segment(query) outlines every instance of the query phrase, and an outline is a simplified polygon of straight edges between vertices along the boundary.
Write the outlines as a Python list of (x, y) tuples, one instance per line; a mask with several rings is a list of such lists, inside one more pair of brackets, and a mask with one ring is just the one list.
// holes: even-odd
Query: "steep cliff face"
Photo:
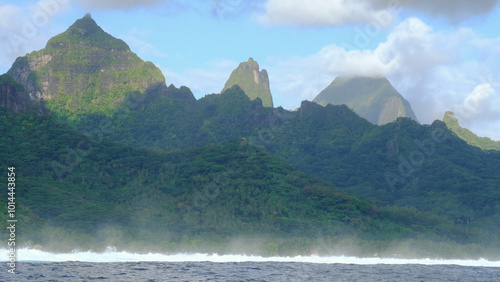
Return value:
[(78, 20), (63, 33), (51, 38), (44, 49), (32, 52), (23, 57), (17, 58), (12, 67), (8, 72), (16, 81), (23, 85), (30, 98), (34, 100), (44, 99), (51, 110), (57, 112), (63, 112), (68, 115), (97, 112), (106, 113), (134, 92), (141, 93), (150, 87), (159, 84), (164, 84), (165, 80), (160, 70), (150, 62), (145, 62), (132, 52), (126, 43), (113, 37), (101, 29), (88, 13), (86, 16)]
[(27, 109), (29, 104), (28, 98), (24, 91), (24, 87), (15, 81), (9, 76), (9, 75), (5, 74), (0, 76), (0, 107), (6, 109), (10, 112), (15, 113), (19, 113)]
[(347, 78), (337, 77), (334, 81), (317, 96), (313, 101), (324, 106), (331, 104), (337, 105), (344, 104), (351, 108), (359, 115), (374, 124), (382, 125), (394, 121), (399, 117), (408, 117), (416, 121), (417, 119), (407, 100), (393, 88), (389, 81), (385, 78), (377, 78), (361, 77)]
[(251, 58), (246, 62), (242, 62), (231, 74), (222, 91), (222, 92), (230, 88), (235, 85), (238, 85), (246, 94), (251, 100), (258, 98), (262, 99), (263, 106), (268, 107), (273, 107), (273, 101), (270, 89), (268, 74), (264, 68), (261, 72), (258, 63)]

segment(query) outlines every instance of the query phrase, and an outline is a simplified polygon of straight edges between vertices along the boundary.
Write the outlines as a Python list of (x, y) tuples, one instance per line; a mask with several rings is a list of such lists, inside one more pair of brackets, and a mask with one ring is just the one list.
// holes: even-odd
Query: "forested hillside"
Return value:
[[(319, 254), (392, 255), (450, 257), (498, 257), (500, 246), (500, 152), (484, 150), (471, 146), (451, 132), (442, 121), (423, 126), (409, 118), (401, 118), (381, 126), (372, 124), (345, 105), (320, 105), (305, 100), (296, 111), (267, 107), (260, 98), (251, 99), (237, 84), (218, 94), (209, 94), (197, 100), (188, 87), (165, 86), (163, 75), (153, 64), (143, 61), (130, 51), (125, 43), (104, 32), (90, 17), (79, 20), (66, 31), (50, 40), (45, 48), (17, 59), (8, 74), (0, 76), (0, 168), (6, 172), (9, 167), (15, 167), (16, 178), (17, 234), (21, 246), (40, 244), (53, 251), (70, 251), (74, 249), (102, 250), (107, 246), (138, 251), (247, 253), (270, 255), (308, 254), (316, 249)], [(1, 197), (0, 210), (3, 230), (7, 221), (7, 197)], [(7, 234), (1, 233), (1, 240), (5, 243)]]
[[(349, 239), (372, 246), (363, 252), (382, 251), (390, 245), (407, 240), (421, 239), (425, 242), (438, 237), (450, 244), (472, 244), (482, 235), (479, 229), (466, 231), (445, 218), (407, 208), (394, 208), (374, 204), (343, 193), (319, 179), (300, 172), (266, 152), (249, 144), (245, 138), (222, 144), (168, 153), (150, 149), (136, 149), (85, 136), (57, 123), (50, 117), (34, 117), (30, 115), (13, 115), (2, 111), (1, 168), (16, 167), (19, 226), (19, 238), (26, 243), (41, 244), (52, 250), (68, 251), (74, 248), (103, 248), (110, 244), (123, 248), (131, 246), (140, 250), (156, 248), (171, 252), (184, 250), (231, 251), (224, 242), (242, 237), (254, 240), (253, 248), (244, 249), (248, 253), (279, 254), (304, 253), (317, 246), (319, 238), (328, 239), (330, 250), (335, 250), (338, 242)], [(1, 215), (5, 218), (6, 206), (4, 202)], [(431, 253), (429, 244), (422, 252)]]

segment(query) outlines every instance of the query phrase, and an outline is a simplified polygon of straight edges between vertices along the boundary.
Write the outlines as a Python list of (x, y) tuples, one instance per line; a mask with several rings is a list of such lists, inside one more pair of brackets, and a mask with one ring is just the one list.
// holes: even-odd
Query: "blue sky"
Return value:
[(219, 93), (231, 72), (241, 62), (253, 57), (269, 74), (274, 104), (292, 110), (300, 106), (301, 100), (311, 100), (338, 76), (386, 76), (393, 85), (411, 104), (420, 122), (428, 124), (443, 117), (445, 111), (452, 110), (463, 125), (479, 135), (500, 140), (500, 22), (500, 4), (498, 0), (469, 1), (465, 0), (275, 0), (246, 1), (240, 0), (142, 0), (48, 0), (18, 1), (0, 1), (0, 73), (6, 72), (16, 57), (43, 48), (49, 38), (64, 31), (76, 20), (89, 12), (93, 18), (104, 30), (128, 43), (132, 50), (145, 60), (151, 61), (163, 71), (168, 84), (188, 86), (198, 98), (210, 93)]

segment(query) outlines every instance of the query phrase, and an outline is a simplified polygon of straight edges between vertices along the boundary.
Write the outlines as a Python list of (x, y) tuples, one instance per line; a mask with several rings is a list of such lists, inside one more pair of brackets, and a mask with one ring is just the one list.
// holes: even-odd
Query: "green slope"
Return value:
[[(244, 238), (250, 243), (236, 251), (268, 255), (279, 254), (302, 254), (317, 246), (317, 238), (331, 242), (326, 246), (335, 250), (344, 239), (367, 245), (366, 249), (356, 254), (367, 255), (376, 251), (384, 253), (390, 245), (407, 240), (415, 240), (429, 245), (421, 250), (422, 255), (432, 254), (430, 239), (438, 238), (452, 245), (475, 242), (478, 230), (464, 230), (446, 219), (412, 209), (401, 209), (378, 206), (345, 194), (317, 179), (300, 172), (266, 152), (251, 145), (244, 139), (223, 144), (169, 153), (158, 150), (140, 150), (85, 136), (57, 123), (50, 117), (36, 117), (26, 114), (16, 116), (1, 110), (0, 167), (5, 170), (11, 166), (16, 167), (16, 202), (19, 208), (16, 214), (19, 220), (18, 242), (22, 245), (41, 244), (50, 250), (67, 251), (74, 249), (102, 249), (112, 244), (119, 248), (146, 251), (159, 250), (170, 252), (186, 251), (235, 252), (228, 248), (228, 241)], [(1, 198), (1, 213), (3, 220), (6, 213), (5, 198)], [(0, 236), (4, 242), (6, 233)], [(2, 220), (2, 229), (7, 221)]]
[(304, 102), (299, 110), (302, 115), (290, 120), (285, 130), (275, 131), (273, 135), (273, 141), (266, 146), (271, 153), (281, 157), (302, 171), (315, 174), (332, 183), (345, 192), (385, 203), (403, 206), (408, 205), (423, 210), (446, 216), (461, 224), (470, 224), (491, 229), (500, 220), (497, 206), (500, 201), (500, 194), (497, 188), (500, 184), (500, 175), (496, 172), (500, 162), (500, 155), (496, 152), (484, 152), (468, 145), (447, 129), (444, 123), (437, 121), (430, 126), (423, 126), (407, 118), (401, 118), (394, 122), (380, 127), (362, 123), (359, 117), (345, 107), (330, 105), (324, 108), (311, 102)]
[[(328, 105), (324, 107), (312, 102), (304, 102), (297, 111), (292, 112), (281, 109), (271, 109), (249, 100), (239, 87), (234, 87), (219, 95), (209, 95), (197, 101), (178, 98), (180, 89), (170, 87), (170, 94), (158, 95), (150, 99), (148, 103), (140, 103), (124, 117), (109, 120), (110, 124), (115, 125), (106, 137), (135, 147), (156, 147), (168, 150), (218, 144), (245, 137), (250, 144), (265, 149), (305, 173), (314, 174), (345, 192), (383, 204), (412, 207), (448, 218), (460, 226), (484, 229), (487, 234), (496, 234), (499, 220), (497, 207), (500, 197), (497, 188), (500, 183), (500, 176), (495, 172), (500, 163), (500, 155), (481, 151), (471, 147), (448, 131), (444, 123), (436, 122), (431, 126), (421, 125), (405, 117), (381, 127), (373, 125), (359, 116), (346, 106)], [(444, 134), (446, 142), (437, 143), (433, 138), (437, 134)], [(99, 127), (100, 119), (89, 119), (96, 122), (87, 124), (89, 128)]]
[(453, 132), (460, 138), (467, 142), (469, 144), (480, 148), (484, 150), (500, 150), (500, 141), (494, 141), (487, 137), (479, 137), (475, 134), (469, 130), (461, 127), (458, 120), (451, 111), (449, 111), (444, 114), (443, 121), (449, 129)]
[[(500, 156), (496, 153), (487, 153), (469, 146), (450, 132), (442, 122), (436, 122), (431, 126), (421, 125), (405, 117), (383, 126), (375, 126), (359, 116), (346, 106), (328, 105), (324, 107), (312, 102), (304, 102), (296, 112), (264, 107), (249, 98), (236, 86), (219, 95), (208, 95), (200, 100), (184, 99), (181, 94), (173, 94), (182, 91), (171, 86), (168, 94), (152, 95), (148, 102), (138, 103), (126, 111), (127, 115), (120, 115), (106, 120), (111, 126), (103, 137), (135, 147), (155, 147), (166, 150), (183, 149), (227, 142), (245, 137), (251, 144), (265, 149), (304, 172), (315, 175), (349, 193), (387, 204), (408, 205), (449, 217), (458, 222), (462, 222), (472, 215), (477, 219), (496, 220), (496, 214), (484, 211), (496, 209), (496, 203), (500, 198), (496, 189), (500, 183), (500, 177), (495, 171), (500, 164)], [(89, 131), (100, 126), (102, 119), (89, 117), (87, 127)], [(438, 145), (432, 136), (443, 133), (448, 138)], [(480, 199), (490, 194), (486, 207), (479, 207), (483, 200), (470, 202), (471, 198)], [(424, 151), (430, 139), (436, 148), (428, 155)], [(436, 205), (437, 199), (445, 199), (446, 205)], [(415, 158), (408, 172), (409, 157)]]
[(353, 109), (359, 115), (374, 124), (382, 125), (393, 121), (400, 117), (408, 117), (414, 120), (417, 120), (415, 115), (408, 102), (392, 86), (386, 78), (378, 78), (360, 77), (348, 78), (338, 77), (313, 100), (315, 102), (321, 105), (325, 106), (329, 104), (339, 105), (344, 104)]
[(84, 132), (92, 132), (103, 124), (109, 125), (102, 132), (103, 136), (111, 140), (136, 147), (157, 147), (164, 150), (184, 149), (194, 147), (199, 147), (215, 143), (222, 143), (248, 136), (259, 127), (265, 126), (269, 123), (266, 119), (273, 110), (273, 108), (263, 107), (260, 101), (251, 101), (238, 86), (234, 86), (220, 94), (211, 94), (197, 100), (189, 89), (185, 87), (177, 88), (171, 85), (167, 87), (160, 87), (146, 91), (143, 96), (130, 98), (110, 116), (95, 114), (86, 115), (78, 124), (78, 128)]

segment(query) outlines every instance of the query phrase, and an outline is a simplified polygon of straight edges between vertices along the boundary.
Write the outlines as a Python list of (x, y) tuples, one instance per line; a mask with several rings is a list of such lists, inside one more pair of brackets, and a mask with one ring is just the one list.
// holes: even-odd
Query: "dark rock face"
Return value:
[(29, 102), (27, 97), (24, 92), (24, 88), (19, 84), (12, 79), (9, 75), (5, 74), (0, 76), (0, 107), (5, 108), (10, 112), (15, 113), (19, 113), (26, 110), (28, 108)]

